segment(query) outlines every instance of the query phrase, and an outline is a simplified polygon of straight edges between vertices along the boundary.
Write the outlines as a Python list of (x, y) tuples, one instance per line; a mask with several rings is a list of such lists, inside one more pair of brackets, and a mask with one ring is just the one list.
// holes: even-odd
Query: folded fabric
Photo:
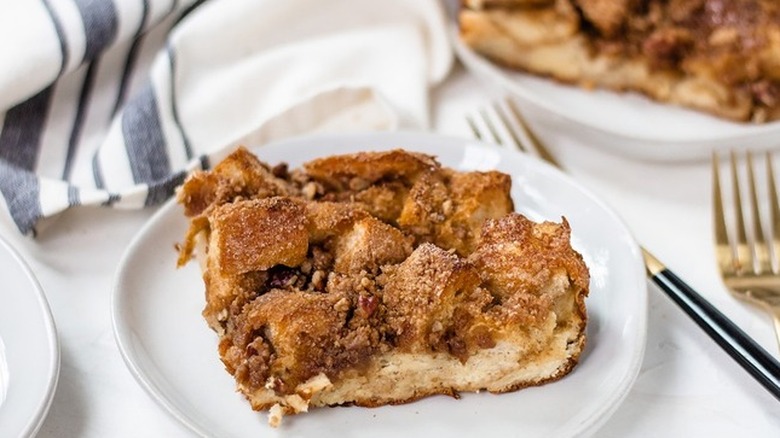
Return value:
[(0, 57), (5, 67), (0, 73), (0, 188), (10, 214), (22, 234), (34, 233), (39, 220), (78, 205), (102, 205), (125, 208), (137, 208), (165, 201), (190, 170), (208, 166), (238, 144), (259, 145), (281, 137), (313, 132), (423, 127), (427, 126), (429, 88), (444, 79), (452, 62), (442, 6), (435, 0), (283, 0), (212, 0), (208, 1), (140, 0), (133, 2), (102, 0), (44, 0), (40, 2), (15, 2), (0, 14)]

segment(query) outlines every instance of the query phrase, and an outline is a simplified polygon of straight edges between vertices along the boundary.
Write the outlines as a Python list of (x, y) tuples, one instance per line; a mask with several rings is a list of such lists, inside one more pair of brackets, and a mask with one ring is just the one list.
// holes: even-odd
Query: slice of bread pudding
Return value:
[(408, 402), (434, 394), (456, 395), (463, 391), (507, 392), (561, 378), (574, 367), (584, 346), (589, 275), (581, 256), (571, 248), (569, 223), (535, 223), (513, 211), (509, 176), (498, 172), (458, 172), (441, 166), (433, 157), (399, 150), (329, 157), (308, 162), (300, 169), (290, 171), (285, 165), (270, 167), (241, 147), (212, 170), (191, 174), (177, 194), (191, 225), (181, 249), (180, 265), (196, 253), (201, 263), (206, 292), (205, 320), (219, 334), (219, 356), (255, 410), (270, 410), (270, 423), (277, 426), (283, 414), (306, 412), (310, 406), (345, 405), (376, 406)]
[(640, 92), (658, 101), (687, 107), (737, 121), (765, 122), (780, 119), (780, 3), (775, 0), (464, 0), (459, 16), (461, 39), (476, 51), (503, 65), (589, 88), (597, 87)]

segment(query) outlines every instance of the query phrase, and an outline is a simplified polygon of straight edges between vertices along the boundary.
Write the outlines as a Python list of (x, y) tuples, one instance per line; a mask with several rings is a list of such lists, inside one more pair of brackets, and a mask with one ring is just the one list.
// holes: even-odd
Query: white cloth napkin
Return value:
[(428, 119), (428, 95), (431, 87), (445, 78), (453, 57), (446, 36), (445, 12), (437, 0), (214, 0), (206, 1), (146, 0), (124, 1), (98, 0), (45, 0), (7, 3), (0, 14), (0, 152), (0, 188), (11, 216), (22, 233), (34, 233), (39, 220), (78, 205), (103, 205), (134, 209), (166, 200), (190, 170), (208, 166), (239, 144), (258, 145), (280, 137), (313, 132), (427, 127)]

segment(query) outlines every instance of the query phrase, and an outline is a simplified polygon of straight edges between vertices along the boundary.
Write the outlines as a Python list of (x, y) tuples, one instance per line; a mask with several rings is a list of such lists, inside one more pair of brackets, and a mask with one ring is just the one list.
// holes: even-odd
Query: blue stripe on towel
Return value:
[(113, 2), (109, 0), (75, 0), (74, 2), (79, 10), (84, 26), (86, 41), (84, 60), (87, 61), (94, 59), (105, 49), (116, 40), (117, 33), (118, 21), (115, 6)]
[(165, 144), (165, 140), (161, 129), (157, 103), (152, 86), (148, 83), (129, 103), (122, 116), (122, 130), (127, 154), (134, 182), (139, 183), (150, 183), (168, 176), (171, 170)]
[(52, 94), (52, 87), (47, 87), (27, 100), (8, 110), (5, 115), (5, 119), (0, 134), (0, 160), (26, 170), (34, 170), (40, 149), (40, 142), (50, 105)]
[(40, 194), (39, 182), (35, 174), (27, 170), (11, 165), (0, 159), (0, 191), (5, 199), (12, 218), (22, 234), (35, 233), (34, 227), (37, 221), (42, 215), (39, 198)]

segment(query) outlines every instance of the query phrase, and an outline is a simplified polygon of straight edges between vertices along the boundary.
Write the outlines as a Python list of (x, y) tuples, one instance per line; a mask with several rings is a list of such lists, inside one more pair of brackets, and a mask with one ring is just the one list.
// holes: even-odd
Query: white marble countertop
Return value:
[[(38, 437), (88, 437), (191, 436), (188, 431), (169, 416), (139, 387), (126, 368), (115, 344), (110, 321), (109, 299), (114, 273), (126, 245), (155, 210), (133, 211), (85, 208), (67, 212), (48, 223), (35, 241), (19, 235), (4, 213), (0, 231), (21, 253), (37, 275), (49, 301), (59, 334), (61, 345), (61, 374), (53, 403)], [(780, 404), (748, 375), (661, 292), (650, 285), (648, 331), (645, 359), (636, 383), (623, 404), (596, 435), (606, 437), (647, 436), (738, 436), (767, 437), (780, 435)], [(636, 238), (776, 357), (779, 353), (769, 318), (762, 311), (735, 300), (721, 284), (713, 257), (709, 163), (668, 164), (643, 162), (606, 154), (586, 145), (557, 145), (559, 159), (575, 178), (609, 203), (635, 232)], [(462, 117), (469, 110), (491, 99), (481, 84), (458, 68), (433, 94), (433, 131), (462, 137), (470, 135)]]

